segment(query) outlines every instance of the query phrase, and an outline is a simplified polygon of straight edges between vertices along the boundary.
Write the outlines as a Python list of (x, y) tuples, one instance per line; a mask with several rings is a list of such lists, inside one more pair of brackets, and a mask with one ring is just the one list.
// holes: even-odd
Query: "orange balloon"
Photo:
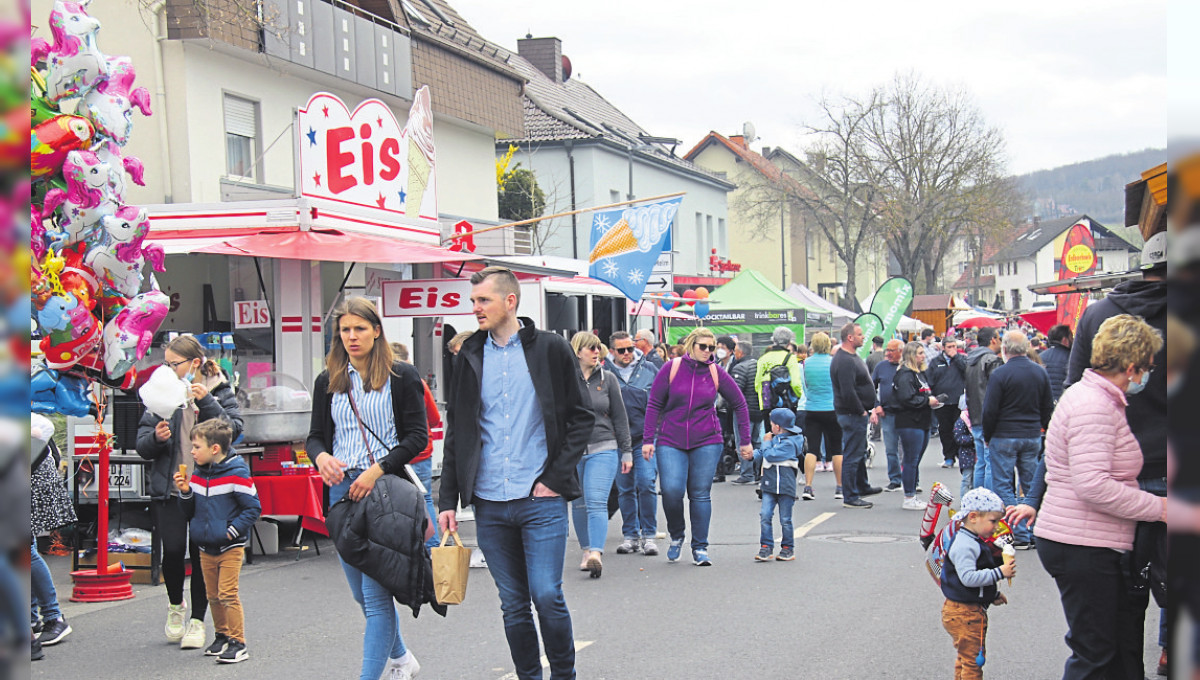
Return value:
[(696, 293), (696, 297), (700, 299), (705, 299), (709, 297), (709, 292), (707, 288), (703, 287), (699, 287), (695, 289)]

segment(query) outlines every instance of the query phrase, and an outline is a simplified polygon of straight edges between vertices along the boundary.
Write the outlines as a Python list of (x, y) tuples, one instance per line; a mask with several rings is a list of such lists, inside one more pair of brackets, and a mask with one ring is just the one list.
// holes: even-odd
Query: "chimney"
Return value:
[(745, 139), (743, 135), (731, 135), (728, 139), (735, 145), (743, 148), (747, 148), (747, 144)]
[(762, 148), (761, 155), (769, 158), (771, 149), (769, 146), (763, 146)]
[(533, 38), (530, 33), (524, 38), (518, 40), (518, 53), (549, 78), (556, 84), (563, 82), (563, 63), (560, 39), (555, 37)]

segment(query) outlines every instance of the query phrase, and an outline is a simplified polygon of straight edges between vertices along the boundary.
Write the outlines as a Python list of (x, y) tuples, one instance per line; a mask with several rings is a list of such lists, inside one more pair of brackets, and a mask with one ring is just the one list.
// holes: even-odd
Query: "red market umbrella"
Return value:
[(1018, 315), (1022, 320), (1028, 323), (1040, 332), (1044, 334), (1048, 334), (1051, 328), (1055, 325), (1057, 318), (1057, 311), (1053, 309), (1028, 312)]
[(1004, 326), (1003, 320), (980, 316), (981, 317), (974, 317), (957, 322), (956, 326), (962, 328), (982, 328), (987, 327), (1000, 328)]

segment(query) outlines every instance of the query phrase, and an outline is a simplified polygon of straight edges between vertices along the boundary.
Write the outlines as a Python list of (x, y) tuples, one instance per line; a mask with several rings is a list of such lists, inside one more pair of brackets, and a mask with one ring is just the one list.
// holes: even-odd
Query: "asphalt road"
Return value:
[[(715, 484), (710, 553), (715, 566), (700, 569), (687, 562), (668, 564), (664, 556), (616, 555), (620, 518), (611, 521), (603, 579), (593, 580), (576, 570), (580, 556), (573, 532), (566, 559), (565, 589), (574, 624), (580, 678), (817, 678), (821, 679), (953, 677), (954, 649), (940, 622), (941, 594), (924, 568), (917, 536), (921, 513), (900, 510), (901, 493), (876, 495), (874, 510), (848, 510), (832, 499), (832, 473), (817, 473), (817, 500), (796, 503), (797, 561), (756, 563), (759, 503), (751, 487)], [(162, 637), (167, 601), (163, 587), (137, 586), (135, 600), (102, 604), (70, 604), (69, 558), (50, 558), (73, 634), (31, 667), (33, 678), (193, 678), (236, 677), (260, 679), (357, 678), (364, 621), (349, 592), (331, 546), (323, 542), (321, 556), (308, 551), (296, 562), (292, 551), (261, 557), (242, 571), (241, 592), (246, 611), (249, 661), (219, 669), (199, 651), (181, 651)], [(426, 608), (416, 620), (401, 611), (404, 640), (423, 664), (422, 678), (501, 680), (512, 675), (495, 586), (486, 570), (472, 569), (467, 599), (442, 619)], [(1066, 629), (1056, 590), (1033, 551), (1018, 553), (1018, 574), (1011, 587), (1002, 585), (1012, 604), (992, 609), (985, 671), (989, 677), (1020, 680), (1057, 679), (1068, 652), (1063, 640)], [(957, 470), (940, 470), (937, 440), (933, 441), (921, 469), (925, 489), (936, 479), (957, 490)], [(1158, 612), (1149, 612), (1145, 647), (1148, 675), (1154, 676)], [(886, 482), (882, 459), (871, 470), (872, 483)], [(462, 537), (473, 543), (473, 522), (465, 522)]]

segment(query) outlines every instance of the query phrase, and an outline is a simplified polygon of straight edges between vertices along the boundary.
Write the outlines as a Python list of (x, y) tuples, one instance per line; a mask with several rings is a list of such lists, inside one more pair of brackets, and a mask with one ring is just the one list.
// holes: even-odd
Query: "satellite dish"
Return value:
[(743, 136), (747, 144), (757, 140), (755, 125), (751, 122), (748, 121), (743, 124)]
[(561, 59), (562, 67), (562, 79), (564, 83), (569, 80), (572, 74), (572, 65), (570, 59), (566, 55), (562, 55)]

